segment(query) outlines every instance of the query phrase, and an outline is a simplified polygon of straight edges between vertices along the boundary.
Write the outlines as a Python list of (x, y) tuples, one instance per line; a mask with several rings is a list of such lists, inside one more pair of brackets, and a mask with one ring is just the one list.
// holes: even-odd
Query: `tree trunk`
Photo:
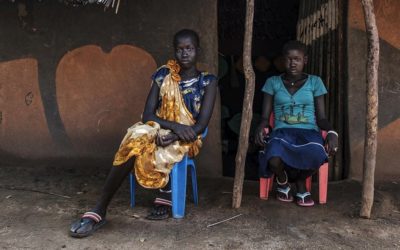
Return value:
[(363, 173), (362, 207), (361, 207), (360, 216), (364, 218), (370, 218), (374, 197), (374, 177), (376, 161), (377, 141), (378, 109), (378, 76), (379, 54), (379, 38), (374, 11), (373, 0), (361, 0), (363, 7), (367, 37), (368, 41), (367, 67), (366, 71), (367, 75), (367, 108), (365, 136), (364, 150)]
[(249, 133), (252, 119), (252, 108), (255, 85), (255, 74), (253, 70), (251, 61), (252, 49), (253, 17), (254, 19), (254, 0), (247, 0), (245, 29), (243, 51), (243, 65), (246, 83), (244, 100), (243, 103), (242, 118), (241, 122), (239, 144), (235, 162), (236, 164), (232, 206), (234, 208), (239, 208), (241, 204), (244, 176), (245, 163), (248, 146)]

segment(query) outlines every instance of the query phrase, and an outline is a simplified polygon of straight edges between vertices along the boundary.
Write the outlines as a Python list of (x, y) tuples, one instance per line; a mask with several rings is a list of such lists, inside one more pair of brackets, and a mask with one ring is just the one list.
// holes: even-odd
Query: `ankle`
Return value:
[(106, 215), (106, 210), (108, 210), (104, 207), (100, 206), (96, 206), (93, 210), (92, 208), (92, 212), (94, 212), (98, 214), (99, 215), (104, 218)]
[(281, 184), (277, 183), (277, 187), (284, 189), (287, 189), (285, 188), (290, 187), (290, 184), (289, 183), (283, 184)]
[(297, 182), (296, 184), (297, 192), (303, 194), (301, 193), (306, 193), (307, 191), (305, 184), (306, 183), (301, 183)]
[(287, 186), (288, 182), (288, 178), (286, 172), (284, 171), (283, 170), (282, 174), (277, 175), (277, 176), (276, 180), (278, 185), (283, 186)]

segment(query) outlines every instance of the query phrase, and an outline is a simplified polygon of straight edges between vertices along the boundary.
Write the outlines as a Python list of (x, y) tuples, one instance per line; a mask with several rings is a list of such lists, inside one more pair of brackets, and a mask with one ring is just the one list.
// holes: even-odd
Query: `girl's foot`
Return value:
[(98, 213), (94, 212), (86, 212), (80, 219), (72, 223), (71, 227), (69, 231), (70, 236), (77, 238), (81, 238), (89, 236), (106, 223), (105, 217), (100, 216)]
[(170, 200), (165, 199), (161, 198), (156, 198), (154, 202), (154, 205), (149, 215), (146, 216), (146, 219), (151, 220), (161, 220), (168, 219), (171, 215), (171, 208), (172, 204)]
[(309, 207), (314, 206), (315, 203), (314, 202), (312, 198), (310, 193), (309, 192), (305, 192), (303, 193), (297, 193), (296, 196), (296, 201), (297, 205), (305, 207)]
[(293, 197), (290, 191), (291, 191), (291, 188), (288, 182), (288, 178), (286, 173), (284, 170), (284, 175), (283, 180), (278, 177), (277, 178), (277, 199), (284, 202), (291, 202), (293, 201)]
[(291, 191), (291, 188), (289, 184), (285, 184), (287, 185), (278, 185), (277, 189), (277, 193), (276, 196), (278, 200), (285, 202), (291, 202), (293, 201), (293, 197), (290, 191)]
[(146, 219), (151, 220), (164, 220), (170, 218), (171, 211), (171, 207), (167, 205), (159, 205), (155, 204), (150, 213), (150, 214), (146, 216)]

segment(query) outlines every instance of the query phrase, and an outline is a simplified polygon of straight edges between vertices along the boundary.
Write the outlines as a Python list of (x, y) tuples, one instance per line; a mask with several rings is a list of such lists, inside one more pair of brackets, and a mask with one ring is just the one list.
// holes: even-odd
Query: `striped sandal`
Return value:
[(296, 196), (296, 201), (297, 205), (304, 207), (309, 207), (314, 206), (315, 203), (314, 202), (311, 196), (311, 194), (310, 192), (306, 192), (304, 193), (297, 193)]
[(89, 236), (106, 223), (106, 220), (104, 219), (98, 214), (94, 212), (86, 212), (80, 219), (76, 221), (72, 224), (69, 232), (70, 236), (77, 238), (81, 238)]
[(172, 202), (166, 199), (160, 198), (156, 198), (154, 202), (154, 205), (151, 211), (145, 218), (148, 220), (163, 220), (167, 219), (171, 217), (171, 210)]

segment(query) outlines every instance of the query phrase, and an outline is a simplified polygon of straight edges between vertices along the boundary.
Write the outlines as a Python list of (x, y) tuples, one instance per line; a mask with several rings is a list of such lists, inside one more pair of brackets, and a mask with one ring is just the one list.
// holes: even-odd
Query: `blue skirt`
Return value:
[(328, 158), (324, 146), (324, 142), (320, 132), (312, 129), (284, 128), (275, 130), (265, 139), (266, 145), (264, 150), (259, 152), (259, 171), (260, 177), (270, 177), (272, 174), (268, 167), (268, 162), (271, 157), (280, 157), (287, 167), (299, 170), (317, 170)]

